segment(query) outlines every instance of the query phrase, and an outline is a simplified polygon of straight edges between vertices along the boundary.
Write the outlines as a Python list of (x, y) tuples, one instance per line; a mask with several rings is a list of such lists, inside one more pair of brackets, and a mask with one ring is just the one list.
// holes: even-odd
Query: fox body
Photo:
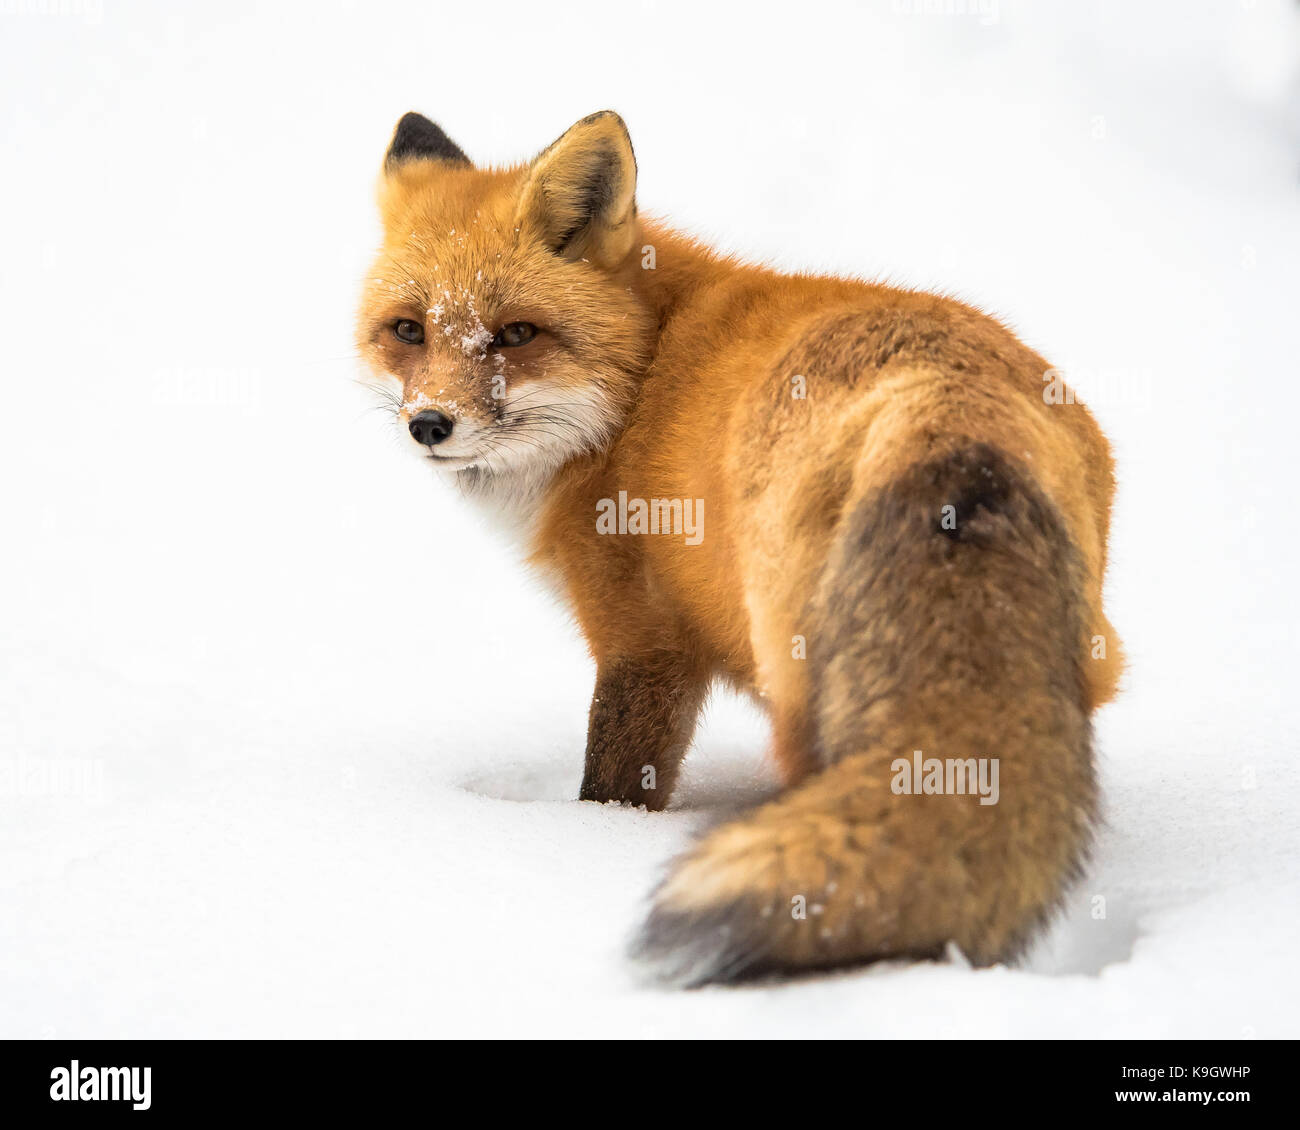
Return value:
[[(723, 257), (636, 212), (634, 155), (622, 119), (609, 111), (580, 121), (528, 165), (481, 170), (431, 121), (409, 113), (392, 138), (379, 189), (386, 241), (364, 290), (357, 343), (372, 373), (390, 387), (396, 415), (431, 462), (514, 524), (531, 564), (555, 575), (597, 663), (581, 798), (662, 808), (668, 801), (704, 698), (717, 679), (747, 692), (768, 711), (785, 791), (743, 818), (708, 830), (660, 884), (634, 950), (667, 977), (690, 984), (941, 953), (953, 942), (977, 965), (1014, 958), (1054, 908), (1086, 855), (1096, 802), (1089, 713), (1113, 694), (1121, 665), (1119, 643), (1101, 608), (1113, 471), (1107, 444), (1086, 408), (1069, 396), (1043, 396), (1050, 367), (996, 321), (952, 299), (846, 279), (785, 275)], [(919, 755), (963, 764), (993, 760), (1000, 770), (996, 804), (950, 789), (897, 788), (899, 768)], [(645, 511), (664, 519), (654, 535)]]

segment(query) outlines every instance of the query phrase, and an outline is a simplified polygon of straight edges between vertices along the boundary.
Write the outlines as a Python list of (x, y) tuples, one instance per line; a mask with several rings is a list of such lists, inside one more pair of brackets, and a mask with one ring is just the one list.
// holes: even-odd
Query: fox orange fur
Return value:
[[(786, 791), (745, 817), (707, 831), (658, 888), (634, 951), (664, 975), (687, 985), (941, 953), (953, 942), (977, 965), (1014, 958), (1057, 904), (1087, 852), (1096, 799), (1089, 713), (1115, 693), (1121, 649), (1101, 606), (1113, 469), (1107, 443), (1084, 405), (1043, 395), (1048, 365), (994, 319), (949, 298), (846, 279), (784, 274), (720, 256), (636, 211), (634, 154), (622, 119), (608, 111), (581, 120), (528, 165), (480, 169), (431, 121), (410, 113), (397, 126), (380, 183), (385, 244), (364, 291), (358, 347), (375, 377), (391, 382), (395, 411), (429, 460), (513, 524), (533, 566), (556, 576), (597, 663), (581, 798), (662, 808), (668, 801), (702, 703), (715, 680), (746, 691), (767, 710)], [(996, 805), (949, 792), (901, 793), (892, 786), (896, 765), (918, 751), (938, 759), (998, 759), (1002, 776)], [(700, 538), (598, 529), (597, 514), (620, 494), (634, 500), (700, 500)]]

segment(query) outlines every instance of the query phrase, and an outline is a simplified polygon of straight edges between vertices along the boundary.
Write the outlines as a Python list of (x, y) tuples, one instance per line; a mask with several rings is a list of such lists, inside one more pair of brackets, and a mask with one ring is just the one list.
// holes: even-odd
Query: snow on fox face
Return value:
[[(629, 187), (635, 164), (608, 140), (614, 123), (576, 126), (530, 165), (504, 170), (479, 170), (428, 120), (407, 114), (395, 134), (379, 189), (385, 244), (366, 281), (358, 324), (358, 347), (373, 376), (384, 385), (400, 426), (434, 465), (458, 473), (462, 484), (508, 490), (520, 478), (542, 482), (570, 459), (605, 445), (619, 426), (647, 361), (656, 319), (628, 285), (640, 265), (631, 252), (636, 218)], [(609, 238), (610, 207), (623, 207), (622, 232)]]

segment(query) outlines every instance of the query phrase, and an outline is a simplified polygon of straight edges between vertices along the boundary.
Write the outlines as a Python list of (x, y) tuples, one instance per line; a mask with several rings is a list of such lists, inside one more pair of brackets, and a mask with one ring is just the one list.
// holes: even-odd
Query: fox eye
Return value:
[(424, 340), (423, 326), (419, 323), (409, 319), (398, 320), (393, 327), (394, 335), (403, 342), (409, 344), (421, 344)]
[(511, 347), (524, 345), (533, 339), (537, 332), (537, 326), (524, 322), (515, 322), (504, 325), (496, 334), (492, 343), (494, 347)]

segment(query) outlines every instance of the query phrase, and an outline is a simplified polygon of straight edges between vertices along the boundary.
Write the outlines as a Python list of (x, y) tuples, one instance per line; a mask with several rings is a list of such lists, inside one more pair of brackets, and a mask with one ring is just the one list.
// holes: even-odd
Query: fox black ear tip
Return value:
[(390, 166), (411, 158), (427, 158), (461, 164), (470, 164), (469, 159), (464, 153), (434, 121), (415, 111), (408, 111), (398, 121), (387, 156), (387, 162)]
[(398, 121), (395, 132), (399, 132), (403, 130), (436, 128), (436, 124), (426, 116), (414, 110), (410, 110), (404, 113)]

